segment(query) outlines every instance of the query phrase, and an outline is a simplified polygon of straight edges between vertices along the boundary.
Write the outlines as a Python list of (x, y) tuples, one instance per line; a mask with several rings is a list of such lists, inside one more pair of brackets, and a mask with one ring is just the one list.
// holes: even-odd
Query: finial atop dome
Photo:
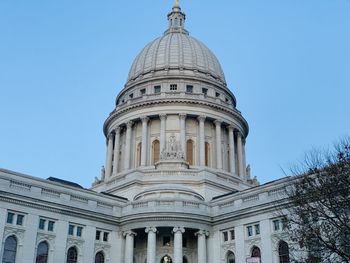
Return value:
[(184, 27), (186, 16), (184, 12), (182, 12), (179, 2), (181, 2), (179, 0), (175, 0), (171, 12), (168, 14), (169, 28), (165, 33), (165, 34), (174, 33), (180, 33), (187, 34), (188, 36), (189, 33)]

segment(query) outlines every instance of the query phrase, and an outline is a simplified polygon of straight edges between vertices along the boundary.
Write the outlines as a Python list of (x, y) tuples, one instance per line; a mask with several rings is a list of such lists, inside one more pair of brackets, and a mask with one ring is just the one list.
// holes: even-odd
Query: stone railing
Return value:
[(267, 186), (266, 187), (262, 186), (258, 188), (253, 188), (242, 191), (214, 200), (210, 203), (211, 211), (213, 215), (218, 215), (241, 210), (249, 207), (253, 207), (263, 205), (267, 205), (274, 206), (274, 201), (286, 198), (286, 190), (287, 184), (282, 180), (281, 182)]
[[(119, 199), (92, 192), (85, 189), (70, 187), (66, 185), (55, 183), (38, 178), (34, 178), (9, 171), (0, 169), (0, 191), (10, 193), (11, 193), (11, 196), (4, 193), (3, 198), (15, 198), (19, 200), (22, 197), (28, 197), (38, 201), (42, 200), (53, 204), (57, 204), (57, 208), (61, 209), (60, 205), (68, 205), (73, 209), (80, 209), (119, 216), (119, 215), (114, 212), (120, 210), (122, 206), (126, 201)], [(15, 197), (17, 193), (19, 197)]]
[(209, 216), (209, 208), (207, 204), (203, 202), (199, 201), (198, 202), (194, 201), (168, 199), (164, 199), (160, 200), (151, 199), (149, 200), (130, 202), (123, 207), (122, 212), (123, 215), (136, 215), (140, 213), (145, 213), (149, 212), (152, 213), (156, 210), (156, 213), (166, 212), (171, 213), (186, 213), (190, 212), (196, 215), (204, 215)]

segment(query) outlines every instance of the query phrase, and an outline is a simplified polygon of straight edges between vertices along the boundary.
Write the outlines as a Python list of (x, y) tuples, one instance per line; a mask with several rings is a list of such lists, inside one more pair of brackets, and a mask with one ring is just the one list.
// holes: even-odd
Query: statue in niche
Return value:
[(169, 139), (164, 150), (162, 151), (161, 155), (161, 159), (166, 160), (184, 160), (184, 152), (182, 151), (180, 143), (176, 140), (176, 138), (174, 134), (172, 134), (169, 138)]

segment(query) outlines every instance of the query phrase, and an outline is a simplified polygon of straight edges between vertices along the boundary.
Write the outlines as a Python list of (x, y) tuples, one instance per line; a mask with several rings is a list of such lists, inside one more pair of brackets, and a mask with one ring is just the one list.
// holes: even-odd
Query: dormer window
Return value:
[(146, 89), (144, 88), (145, 89), (141, 89), (140, 92), (141, 95), (145, 95), (146, 93)]
[(220, 93), (216, 92), (215, 96), (216, 94), (216, 98), (220, 97)]
[(205, 96), (206, 95), (208, 94), (208, 89), (206, 88), (202, 88), (202, 92)]
[(177, 89), (177, 84), (171, 84), (170, 87), (170, 91), (176, 91)]
[(130, 95), (129, 93), (129, 98), (132, 99), (134, 95), (133, 94), (132, 92)]

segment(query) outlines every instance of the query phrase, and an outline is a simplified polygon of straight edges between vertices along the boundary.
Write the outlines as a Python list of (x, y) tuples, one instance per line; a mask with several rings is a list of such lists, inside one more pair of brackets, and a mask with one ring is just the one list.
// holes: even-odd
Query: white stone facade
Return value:
[[(15, 237), (15, 261), (7, 262), (80, 262), (143, 263), (174, 262), (219, 263), (246, 262), (259, 248), (262, 262), (280, 263), (278, 252), (279, 241), (285, 239), (281, 226), (277, 227), (282, 220), (275, 211), (275, 201), (284, 199), (287, 181), (283, 179), (259, 186), (257, 180), (250, 177), (250, 168), (246, 166), (245, 143), (248, 133), (248, 125), (236, 106), (236, 99), (226, 85), (224, 74), (218, 61), (211, 51), (201, 42), (191, 37), (184, 27), (185, 16), (176, 2), (172, 10), (168, 15), (169, 27), (164, 36), (148, 44), (136, 58), (130, 71), (127, 83), (116, 99), (116, 106), (104, 124), (107, 150), (105, 167), (100, 178), (95, 179), (91, 191), (58, 179), (44, 180), (6, 170), (0, 170), (0, 225), (1, 255), (11, 257), (9, 250), (9, 237)], [(44, 242), (48, 248), (46, 261), (38, 261), (39, 247)]]

